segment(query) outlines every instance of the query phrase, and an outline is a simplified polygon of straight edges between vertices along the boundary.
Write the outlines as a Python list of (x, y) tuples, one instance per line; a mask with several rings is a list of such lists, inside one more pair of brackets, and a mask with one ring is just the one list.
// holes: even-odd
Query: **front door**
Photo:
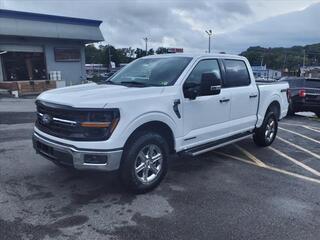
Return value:
[[(228, 134), (228, 123), (230, 115), (230, 103), (231, 95), (229, 89), (222, 89), (219, 95), (204, 96), (198, 95), (194, 101), (185, 97), (183, 101), (183, 112), (184, 134), (183, 144), (184, 148), (189, 148), (204, 143), (202, 144), (221, 138)], [(184, 83), (184, 90), (187, 85), (200, 86), (201, 77), (203, 73), (215, 73), (217, 77), (221, 79), (221, 72), (217, 59), (206, 59), (198, 62)]]

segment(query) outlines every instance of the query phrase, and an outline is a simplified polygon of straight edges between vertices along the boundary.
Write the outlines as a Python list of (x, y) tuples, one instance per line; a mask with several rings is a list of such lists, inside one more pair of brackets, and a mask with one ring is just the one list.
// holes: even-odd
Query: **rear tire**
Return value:
[(295, 112), (293, 108), (292, 104), (289, 104), (287, 115), (288, 116), (294, 116), (295, 114)]
[(130, 141), (126, 145), (120, 168), (120, 177), (125, 186), (131, 191), (135, 193), (144, 193), (152, 190), (157, 187), (167, 173), (169, 149), (167, 142), (160, 134), (152, 132), (146, 132), (144, 131), (139, 133)]
[(261, 127), (256, 129), (253, 136), (253, 139), (256, 145), (263, 147), (265, 147), (271, 145), (275, 139), (277, 133), (278, 127), (278, 120), (275, 113), (272, 110), (268, 112), (267, 113)]

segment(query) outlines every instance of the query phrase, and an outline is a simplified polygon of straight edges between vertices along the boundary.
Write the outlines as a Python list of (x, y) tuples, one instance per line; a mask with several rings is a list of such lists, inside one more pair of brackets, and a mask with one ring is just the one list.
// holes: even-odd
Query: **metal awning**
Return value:
[(21, 12), (5, 10), (0, 10), (0, 36), (9, 36), (32, 37), (46, 38), (79, 40), (87, 43), (92, 42), (105, 41), (99, 27), (102, 22), (101, 21), (85, 19), (73, 18), (41, 14)]

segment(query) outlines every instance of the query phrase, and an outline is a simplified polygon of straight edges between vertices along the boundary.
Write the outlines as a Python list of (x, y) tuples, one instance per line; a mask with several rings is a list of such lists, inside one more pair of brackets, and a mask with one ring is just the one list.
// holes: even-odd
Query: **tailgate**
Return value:
[(312, 104), (320, 104), (320, 79), (306, 79), (305, 82), (305, 101)]

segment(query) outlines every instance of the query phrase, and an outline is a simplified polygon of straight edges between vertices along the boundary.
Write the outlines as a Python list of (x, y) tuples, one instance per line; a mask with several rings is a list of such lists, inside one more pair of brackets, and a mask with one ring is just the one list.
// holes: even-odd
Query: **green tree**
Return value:
[(157, 54), (164, 54), (168, 52), (167, 48), (161, 47), (159, 47), (156, 51)]
[(146, 55), (146, 51), (139, 48), (138, 47), (135, 51), (136, 57), (137, 59), (142, 57)]
[(288, 48), (279, 47), (277, 48), (264, 48), (259, 46), (255, 47), (250, 47), (245, 51), (240, 54), (247, 57), (251, 64), (252, 65), (267, 65), (267, 67), (273, 69), (282, 70), (288, 68), (289, 72), (296, 73), (303, 64), (304, 62), (306, 66), (311, 65), (320, 65), (320, 44), (311, 44), (313, 45), (299, 46), (295, 46)]
[(152, 47), (150, 50), (149, 48), (148, 55), (154, 55), (155, 53)]

